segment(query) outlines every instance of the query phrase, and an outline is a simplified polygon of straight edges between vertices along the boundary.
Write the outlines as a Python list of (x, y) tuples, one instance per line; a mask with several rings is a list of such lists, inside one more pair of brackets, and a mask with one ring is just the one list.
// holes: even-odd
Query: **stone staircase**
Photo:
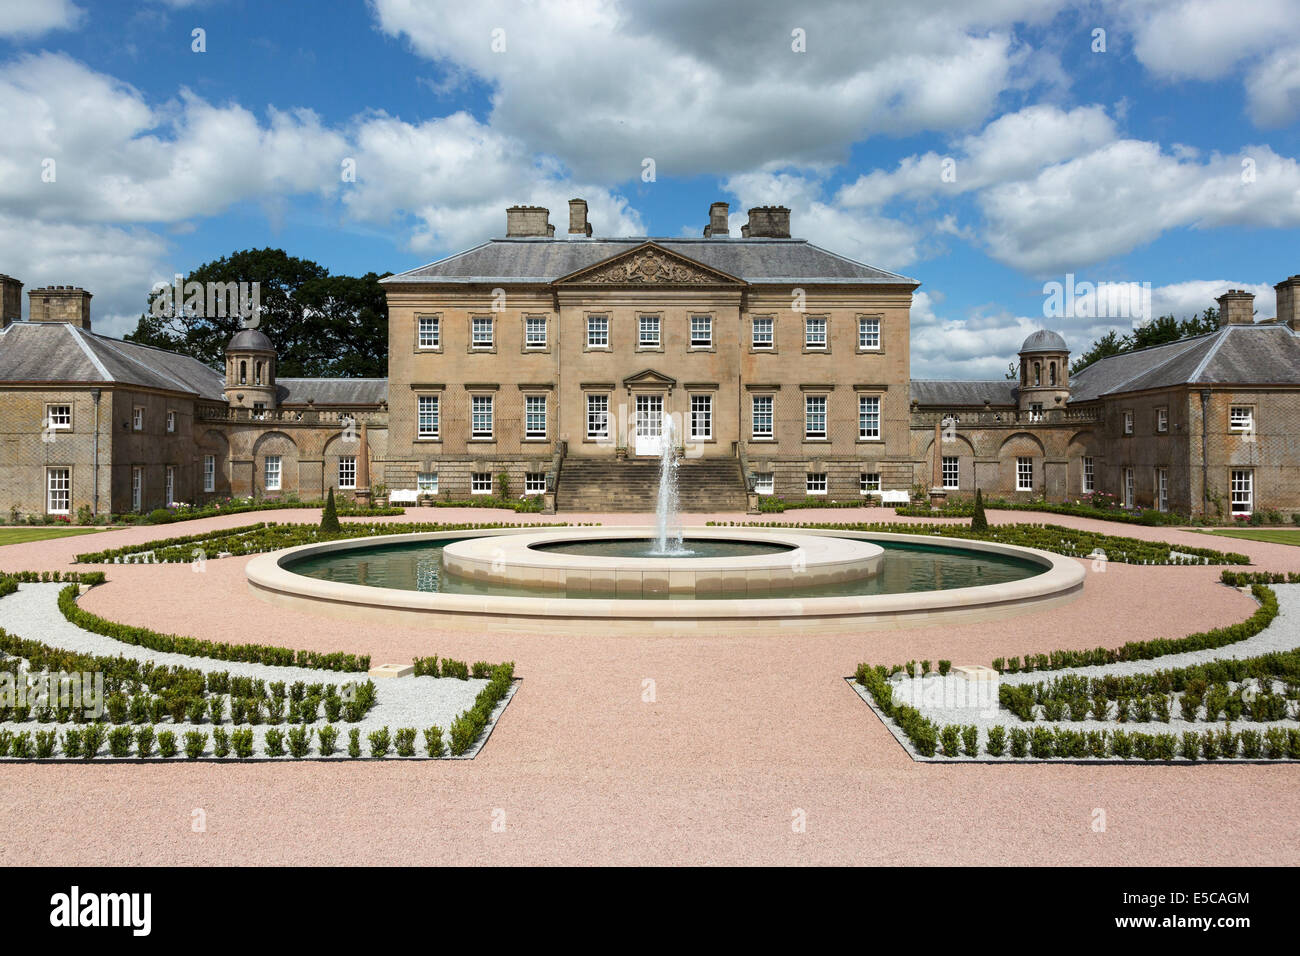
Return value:
[[(605, 458), (582, 458), (566, 457), (561, 465), (556, 488), (556, 504), (558, 512), (655, 512), (659, 482), (659, 460), (652, 458), (620, 460)], [(739, 462), (733, 458), (681, 459), (678, 471), (680, 512), (746, 511), (746, 493)]]

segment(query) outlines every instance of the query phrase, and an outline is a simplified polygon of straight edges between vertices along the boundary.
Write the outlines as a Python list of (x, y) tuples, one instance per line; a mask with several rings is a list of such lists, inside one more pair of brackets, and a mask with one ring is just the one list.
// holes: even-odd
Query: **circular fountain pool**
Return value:
[(655, 555), (650, 530), (583, 527), (428, 533), (326, 542), (255, 557), (246, 568), (251, 589), (269, 602), (355, 619), (499, 630), (614, 633), (661, 631), (677, 633), (843, 631), (1002, 616), (1071, 599), (1083, 587), (1084, 571), (1080, 562), (1041, 551), (987, 542), (918, 536), (804, 529), (715, 528), (686, 529), (684, 547), (691, 555)]

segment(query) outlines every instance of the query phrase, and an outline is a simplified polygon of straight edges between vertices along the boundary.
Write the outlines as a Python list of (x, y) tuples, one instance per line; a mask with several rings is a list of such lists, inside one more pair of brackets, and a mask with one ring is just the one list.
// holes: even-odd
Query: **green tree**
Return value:
[[(259, 283), (260, 329), (270, 337), (277, 349), (277, 373), (283, 376), (382, 376), (386, 374), (387, 312), (380, 274), (370, 273), (362, 277), (331, 276), (326, 268), (312, 261), (289, 256), (284, 250), (268, 248), (238, 251), (199, 266), (186, 276), (186, 282)], [(194, 315), (182, 309), (167, 310), (168, 314), (153, 315), (153, 304), (162, 292), (150, 293), (148, 306), (128, 340), (189, 355), (213, 367), (221, 367), (226, 343), (243, 326), (240, 316)]]
[(333, 485), (331, 485), (322, 515), (320, 530), (327, 533), (339, 533), (341, 529), (336, 510)]
[(971, 532), (983, 532), (988, 530), (988, 523), (983, 502), (981, 489), (977, 488), (974, 504), (974, 508), (971, 525)]
[(1123, 339), (1119, 336), (1118, 332), (1112, 329), (1083, 353), (1071, 365), (1071, 374), (1076, 374), (1084, 368), (1103, 358), (1122, 353), (1128, 350)]
[(1209, 307), (1199, 315), (1194, 315), (1179, 321), (1172, 315), (1164, 315), (1122, 336), (1113, 328), (1098, 340), (1071, 365), (1071, 373), (1075, 374), (1100, 359), (1138, 349), (1147, 348), (1210, 333), (1218, 328), (1218, 309)]

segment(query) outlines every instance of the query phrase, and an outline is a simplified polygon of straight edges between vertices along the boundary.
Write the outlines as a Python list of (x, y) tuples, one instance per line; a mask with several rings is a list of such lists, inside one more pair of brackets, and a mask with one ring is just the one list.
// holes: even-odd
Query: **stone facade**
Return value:
[(345, 495), (377, 485), (454, 499), (498, 492), (503, 473), (514, 494), (554, 490), (565, 461), (658, 457), (666, 412), (681, 455), (733, 461), (752, 491), (787, 498), (865, 499), (882, 492), (986, 494), (1015, 500), (1076, 500), (1106, 492), (1135, 507), (1214, 515), (1263, 508), (1300, 511), (1300, 319), (1296, 314), (1300, 276), (1278, 284), (1278, 319), (1255, 323), (1251, 295), (1233, 290), (1219, 300), (1225, 326), (1208, 336), (1106, 359), (1071, 377), (1067, 343), (1046, 329), (1025, 340), (1016, 381), (926, 382), (909, 379), (910, 307), (916, 281), (845, 259), (790, 236), (788, 208), (753, 208), (740, 239), (729, 239), (727, 204), (713, 203), (702, 239), (594, 239), (585, 201), (573, 200), (567, 238), (558, 238), (542, 207), (511, 207), (505, 238), (385, 280), (389, 307), (389, 377), (385, 380), (280, 379), (273, 341), (258, 330), (242, 330), (230, 341), (222, 370), (90, 332), (90, 293), (72, 286), (31, 290), (29, 322), (20, 321), (22, 283), (0, 275), (0, 440), (0, 507), (22, 513), (128, 512), (228, 496), (321, 498), (331, 486)]

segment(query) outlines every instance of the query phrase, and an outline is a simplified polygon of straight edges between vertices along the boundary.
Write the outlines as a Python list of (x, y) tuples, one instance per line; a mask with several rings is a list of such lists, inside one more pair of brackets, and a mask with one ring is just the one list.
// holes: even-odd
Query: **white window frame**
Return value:
[(951, 490), (960, 489), (960, 461), (959, 456), (941, 456), (941, 479), (943, 488)]
[(876, 395), (859, 395), (859, 441), (878, 441), (881, 437), (881, 397)]
[(805, 431), (804, 436), (806, 440), (826, 440), (828, 436), (828, 425), (827, 416), (828, 406), (827, 395), (805, 395)]
[(867, 495), (880, 493), (882, 491), (880, 473), (876, 472), (860, 472), (860, 494)]
[(807, 472), (805, 480), (805, 491), (808, 496), (817, 496), (826, 495), (828, 487), (827, 472)]
[(71, 513), (71, 468), (67, 467), (58, 466), (47, 468), (47, 500), (46, 511), (50, 514), (59, 515)]
[(712, 348), (713, 344), (712, 327), (712, 315), (690, 315), (690, 348)]
[(144, 478), (143, 467), (139, 466), (133, 466), (131, 475), (132, 479), (132, 510), (137, 513), (141, 512), (143, 504)]
[(471, 395), (471, 440), (489, 440), (493, 438), (494, 432), (494, 395)]
[(492, 474), (489, 470), (488, 472), (471, 472), (471, 484), (470, 491), (471, 495), (490, 495), (493, 493), (492, 482)]
[(203, 462), (203, 490), (207, 493), (215, 492), (216, 474), (216, 468), (215, 455), (204, 455)]
[(357, 471), (357, 457), (353, 455), (340, 455), (338, 460), (337, 479), (339, 488), (345, 490), (352, 490), (356, 489)]
[(1252, 433), (1254, 429), (1254, 407), (1246, 405), (1230, 406), (1229, 415), (1229, 431), (1237, 433)]
[(421, 350), (437, 350), (441, 347), (440, 332), (440, 316), (421, 315), (417, 317), (417, 348)]
[(608, 349), (610, 344), (609, 329), (609, 316), (604, 314), (593, 314), (587, 316), (587, 330), (586, 345), (587, 349), (598, 349), (603, 350)]
[(1127, 436), (1134, 434), (1134, 418), (1132, 410), (1125, 410), (1123, 413), (1123, 434)]
[(440, 396), (436, 394), (419, 394), (417, 398), (417, 440), (438, 440), (440, 436)]
[(1029, 422), (1039, 422), (1043, 420), (1044, 414), (1044, 407), (1042, 403), (1031, 403), (1029, 409)]
[(591, 440), (607, 440), (610, 436), (609, 406), (611, 397), (607, 394), (587, 393), (586, 398), (586, 437)]
[(143, 406), (133, 406), (132, 421), (132, 430), (137, 432), (144, 431), (144, 418), (145, 410)]
[(45, 405), (46, 415), (44, 425), (49, 431), (70, 431), (72, 427), (72, 404), (56, 403)]
[[(774, 396), (770, 394), (751, 396), (751, 437), (755, 440), (770, 440), (774, 438)], [(765, 411), (760, 411), (760, 406), (765, 407)]]
[(526, 315), (524, 320), (525, 330), (525, 348), (532, 350), (545, 349), (547, 345), (547, 315)]
[(1095, 490), (1095, 464), (1093, 456), (1084, 456), (1082, 459), (1081, 492), (1084, 494), (1092, 494)]
[(1155, 472), (1156, 496), (1156, 506), (1158, 511), (1165, 512), (1169, 511), (1168, 502), (1168, 467), (1156, 467)]
[(1127, 467), (1122, 470), (1122, 490), (1124, 507), (1130, 509), (1135, 506), (1136, 498), (1136, 486), (1134, 468)]
[(282, 457), (278, 455), (266, 455), (264, 461), (264, 485), (266, 491), (279, 491), (282, 487)]
[(546, 472), (526, 472), (524, 478), (524, 494), (530, 496), (544, 494), (546, 490)]
[(177, 412), (169, 408), (166, 413), (166, 432), (170, 434), (176, 432)]
[(1018, 456), (1016, 460), (1016, 491), (1034, 491), (1033, 478), (1033, 456)]
[(534, 440), (547, 438), (548, 431), (547, 395), (525, 395), (525, 438)]
[(860, 316), (858, 320), (858, 351), (879, 351), (881, 346), (881, 325), (879, 317), (865, 316)]
[(475, 350), (491, 350), (494, 346), (494, 319), (490, 316), (472, 316), (471, 321), (471, 348)]
[(1253, 485), (1253, 469), (1231, 469), (1230, 474), (1230, 506), (1232, 515), (1251, 515), (1254, 510)]
[(713, 394), (691, 394), (690, 399), (690, 436), (693, 441), (708, 441), (713, 439), (712, 425), (713, 421)]
[(439, 474), (436, 470), (431, 472), (421, 472), (417, 473), (417, 494), (435, 495), (439, 493)]
[(167, 465), (164, 471), (165, 478), (164, 485), (165, 490), (164, 497), (164, 506), (169, 507), (175, 503), (175, 487), (176, 471), (175, 466)]
[(1159, 407), (1156, 411), (1156, 430), (1159, 434), (1168, 432), (1168, 411), (1167, 407)]
[(770, 350), (774, 348), (774, 316), (758, 316), (752, 318), (751, 331), (751, 348), (758, 350)]
[(755, 481), (754, 486), (755, 493), (761, 495), (774, 495), (774, 472), (769, 471), (767, 472), (755, 472), (754, 477)]
[(638, 318), (638, 348), (647, 349), (656, 349), (662, 346), (662, 327), (661, 316), (654, 314), (640, 314)]
[(823, 351), (827, 349), (828, 341), (828, 319), (823, 316), (806, 316), (804, 321), (805, 327), (805, 338), (804, 345), (806, 350), (812, 350)]

